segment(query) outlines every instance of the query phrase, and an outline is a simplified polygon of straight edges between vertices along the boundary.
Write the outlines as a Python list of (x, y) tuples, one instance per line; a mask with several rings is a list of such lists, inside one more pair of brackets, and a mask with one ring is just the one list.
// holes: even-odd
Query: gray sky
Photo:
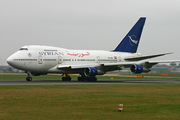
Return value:
[(180, 31), (180, 0), (0, 0), (0, 42), (1, 40), (0, 49), (0, 59), (5, 59), (16, 51), (21, 47), (25, 45), (47, 45), (72, 49), (113, 50), (123, 38), (140, 17), (147, 17), (139, 46), (137, 51), (144, 55), (168, 52), (174, 52), (174, 54), (163, 57), (155, 58), (159, 60), (172, 59), (180, 60), (180, 49), (179, 45)]

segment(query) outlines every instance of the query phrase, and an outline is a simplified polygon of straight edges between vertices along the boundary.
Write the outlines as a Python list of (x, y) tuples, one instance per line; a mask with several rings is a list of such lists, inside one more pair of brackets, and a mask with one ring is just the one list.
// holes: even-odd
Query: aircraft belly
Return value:
[(55, 67), (56, 68), (52, 68), (47, 71), (49, 73), (58, 73), (63, 74), (61, 73), (75, 74), (83, 73), (84, 69), (58, 69)]
[(32, 62), (28, 62), (24, 65), (24, 69), (22, 70), (29, 71), (39, 72), (40, 68), (41, 67), (37, 66), (37, 64)]

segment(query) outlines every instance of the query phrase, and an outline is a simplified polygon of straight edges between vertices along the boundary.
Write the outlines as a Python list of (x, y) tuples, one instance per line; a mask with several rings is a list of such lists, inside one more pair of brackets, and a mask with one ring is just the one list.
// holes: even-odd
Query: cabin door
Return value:
[(58, 64), (62, 64), (62, 57), (60, 56), (58, 56)]
[(38, 63), (40, 64), (44, 63), (43, 62), (42, 56), (39, 56), (38, 59)]
[(97, 56), (96, 59), (96, 61), (99, 65), (100, 63), (100, 56)]
[(116, 61), (121, 62), (121, 58), (122, 57), (118, 56), (118, 60)]

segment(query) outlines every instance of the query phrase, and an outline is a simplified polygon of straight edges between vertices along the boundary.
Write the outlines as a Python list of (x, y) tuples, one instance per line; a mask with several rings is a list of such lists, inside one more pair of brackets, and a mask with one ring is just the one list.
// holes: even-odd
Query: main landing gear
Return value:
[(78, 81), (92, 81), (90, 82), (94, 81), (97, 81), (97, 78), (94, 76), (89, 77), (83, 76), (79, 77), (78, 76)]
[(71, 77), (67, 74), (63, 74), (61, 75), (66, 77), (62, 77), (62, 81), (71, 81)]
[(28, 81), (32, 81), (31, 73), (29, 72), (27, 72), (27, 75), (26, 80)]
[[(87, 81), (89, 82), (92, 81), (90, 82), (97, 81), (97, 78), (94, 76), (87, 77), (83, 75), (80, 76), (82, 77), (78, 77), (78, 81)], [(62, 76), (62, 81), (71, 81), (71, 77), (67, 74), (62, 74), (63, 78)]]

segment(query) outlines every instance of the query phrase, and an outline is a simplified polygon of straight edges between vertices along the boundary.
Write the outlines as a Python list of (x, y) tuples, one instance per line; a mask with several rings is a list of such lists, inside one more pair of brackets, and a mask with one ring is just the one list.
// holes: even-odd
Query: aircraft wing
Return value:
[[(139, 64), (146, 66), (147, 64), (148, 66), (146, 67), (151, 68), (153, 65), (160, 63), (167, 63), (176, 62), (180, 62), (180, 60), (161, 60), (157, 61), (146, 61), (142, 63)], [(151, 66), (151, 67), (147, 67), (150, 66)]]
[(162, 53), (164, 54), (159, 54), (146, 56), (137, 57), (129, 58), (125, 58), (125, 60), (130, 61), (138, 61), (147, 59), (156, 57), (163, 56), (169, 54), (173, 54), (171, 53)]
[(159, 61), (140, 61), (136, 62), (138, 61), (134, 62), (136, 61), (130, 62), (126, 62), (110, 63), (103, 63), (99, 64), (99, 63), (92, 64), (88, 64), (74, 65), (58, 65), (57, 68), (60, 69), (82, 69), (92, 67), (94, 67), (98, 69), (107, 71), (116, 70), (120, 70), (124, 67), (125, 68), (127, 68), (134, 64), (138, 64), (142, 66), (147, 68), (151, 68), (154, 65), (160, 63), (167, 63), (176, 62), (180, 62), (180, 60), (161, 60)]
[(75, 65), (58, 65), (57, 68), (60, 69), (64, 69), (68, 70), (73, 69), (82, 69), (92, 67), (105, 71), (119, 70), (123, 69), (121, 68), (123, 67), (127, 68), (134, 64), (137, 64), (137, 62), (122, 62), (118, 63), (104, 63), (98, 64), (100, 63), (93, 64), (89, 64)]
[(97, 67), (99, 65), (97, 64), (83, 64), (79, 65), (81, 64), (76, 65), (72, 64), (74, 65), (58, 65), (57, 68), (60, 69), (78, 69), (92, 67)]
[(180, 62), (180, 60), (161, 60), (159, 61), (147, 61), (150, 63), (167, 63), (176, 62)]

